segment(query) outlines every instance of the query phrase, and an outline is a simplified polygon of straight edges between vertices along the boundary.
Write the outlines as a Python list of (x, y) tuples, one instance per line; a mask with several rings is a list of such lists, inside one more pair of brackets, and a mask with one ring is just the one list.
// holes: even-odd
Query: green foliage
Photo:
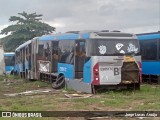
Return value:
[(35, 37), (40, 36), (46, 34), (53, 33), (51, 32), (55, 31), (55, 27), (53, 27), (43, 22), (41, 22), (42, 18), (40, 17), (44, 16), (40, 14), (38, 15), (35, 13), (27, 14), (29, 13), (24, 12), (20, 13), (17, 14), (21, 16), (12, 16), (9, 18), (9, 22), (12, 22), (16, 23), (5, 28), (1, 31), (1, 34), (9, 35), (2, 39), (2, 42), (4, 46), (5, 51), (14, 51), (16, 47), (17, 47), (21, 44)]

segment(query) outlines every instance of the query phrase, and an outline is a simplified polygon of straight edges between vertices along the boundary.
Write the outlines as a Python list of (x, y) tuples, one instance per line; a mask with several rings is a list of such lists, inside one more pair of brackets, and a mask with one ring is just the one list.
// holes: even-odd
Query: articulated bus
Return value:
[(159, 32), (149, 33), (137, 34), (140, 44), (141, 49), (140, 52), (141, 50), (142, 60), (142, 67), (143, 69), (142, 71), (143, 75), (142, 73), (143, 82), (149, 83), (153, 84), (152, 83), (160, 84), (160, 30)]
[(13, 74), (14, 70), (15, 58), (15, 53), (13, 52), (6, 52), (4, 53), (5, 67), (5, 73), (8, 74)]
[[(52, 87), (56, 89), (66, 86), (68, 88), (75, 89), (73, 90), (89, 93), (97, 93), (95, 92), (101, 89), (120, 88), (126, 88), (139, 89), (141, 81), (141, 57), (139, 54), (139, 44), (136, 36), (132, 34), (127, 33), (98, 31), (94, 32), (88, 32), (70, 31), (70, 32), (58, 34), (46, 35), (36, 38), (25, 43), (16, 49), (15, 53), (21, 58), (20, 62), (16, 59), (16, 63), (22, 64), (24, 78), (29, 79), (33, 79), (50, 81), (52, 83)], [(30, 65), (24, 64), (26, 63), (30, 63)]]
[(30, 49), (31, 51), (31, 40), (28, 40), (28, 41), (24, 43), (17, 48), (16, 47), (15, 54), (15, 61), (14, 74), (18, 74), (19, 75), (23, 78), (26, 78), (24, 77), (28, 75), (25, 75), (29, 72), (27, 71), (31, 68), (28, 67), (32, 66), (28, 64), (31, 63), (29, 58), (31, 58), (28, 53), (30, 52), (31, 54)]

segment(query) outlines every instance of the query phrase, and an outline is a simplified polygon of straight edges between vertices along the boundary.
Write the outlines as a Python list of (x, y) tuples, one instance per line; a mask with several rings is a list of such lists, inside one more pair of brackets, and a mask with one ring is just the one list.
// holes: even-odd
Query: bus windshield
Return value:
[(8, 66), (14, 66), (14, 61), (15, 63), (14, 59), (14, 56), (5, 56), (5, 65)]
[(138, 53), (139, 53), (139, 45), (138, 40), (134, 39), (127, 39), (129, 40), (125, 39), (92, 39), (91, 41), (90, 39), (91, 45), (91, 55), (94, 56), (100, 56), (115, 55), (134, 55)]

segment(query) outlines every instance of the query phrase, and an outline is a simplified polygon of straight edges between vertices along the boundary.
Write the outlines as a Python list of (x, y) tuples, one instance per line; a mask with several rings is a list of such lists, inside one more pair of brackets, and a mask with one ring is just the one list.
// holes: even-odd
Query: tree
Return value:
[(5, 51), (14, 51), (16, 47), (17, 47), (21, 44), (28, 40), (32, 39), (32, 38), (46, 34), (53, 33), (51, 32), (55, 31), (55, 27), (53, 27), (43, 22), (41, 22), (42, 18), (40, 18), (44, 15), (40, 14), (39, 15), (35, 13), (27, 14), (26, 12), (18, 13), (19, 16), (12, 16), (9, 18), (9, 22), (13, 22), (16, 23), (5, 28), (1, 31), (1, 35), (2, 34), (8, 35), (6, 37), (2, 38), (2, 42), (4, 46)]

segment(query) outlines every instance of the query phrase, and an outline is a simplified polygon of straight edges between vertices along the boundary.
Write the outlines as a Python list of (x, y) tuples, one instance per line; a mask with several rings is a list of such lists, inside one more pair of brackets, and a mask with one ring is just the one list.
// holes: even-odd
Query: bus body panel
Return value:
[[(121, 69), (123, 61), (121, 60), (116, 60), (119, 59), (117, 56), (93, 56), (92, 59), (93, 59), (92, 62), (92, 66), (93, 64), (92, 68), (93, 68), (92, 74), (94, 74), (94, 72), (98, 70), (99, 74), (99, 78), (95, 78), (93, 76), (93, 80), (95, 79), (95, 81), (99, 79), (99, 85), (104, 84), (119, 84), (121, 81)], [(93, 66), (96, 64), (98, 64), (98, 69), (96, 69), (94, 70)]]
[(13, 52), (6, 52), (5, 51), (4, 56), (9, 57), (10, 56), (14, 56), (16, 54)]
[(71, 80), (75, 79), (74, 78), (74, 66), (70, 64), (60, 63), (58, 63), (58, 74), (63, 74), (64, 75), (66, 79)]
[[(106, 85), (108, 84), (113, 85), (120, 84), (122, 81), (122, 68), (123, 64), (128, 62), (128, 63), (131, 62), (133, 64), (135, 62), (137, 66), (137, 69), (141, 69), (139, 65), (140, 62), (141, 64), (141, 57), (139, 56), (133, 57), (133, 59), (127, 60), (128, 61), (124, 60), (127, 58), (124, 56), (93, 56), (92, 59), (92, 84), (99, 85)], [(95, 67), (98, 62), (98, 66), (95, 70), (94, 67), (94, 65)], [(94, 78), (94, 74), (99, 74), (96, 78), (96, 75)], [(138, 75), (142, 74), (140, 73), (142, 72), (137, 72)], [(124, 73), (127, 74), (129, 75), (129, 73)], [(94, 72), (99, 71), (96, 73)], [(136, 75), (135, 77), (137, 77)], [(134, 62), (133, 60), (134, 59)]]
[[(156, 61), (151, 62), (153, 61), (147, 61), (149, 62), (145, 61), (143, 62), (142, 63), (142, 68), (143, 74), (150, 75), (148, 74), (155, 75), (160, 75), (160, 62)], [(154, 69), (154, 70), (153, 71), (153, 69)]]
[(91, 83), (91, 77), (92, 79), (91, 75), (92, 77), (91, 70), (92, 72), (91, 65), (91, 57), (84, 65), (83, 72), (84, 70), (83, 77), (84, 75), (83, 82), (86, 83)]
[(14, 71), (14, 66), (6, 66), (5, 68), (6, 74), (10, 74), (13, 69)]
[(66, 81), (66, 87), (72, 89), (76, 91), (78, 91), (86, 93), (93, 93), (92, 90), (92, 85), (90, 83), (86, 83), (81, 80), (75, 80), (77, 79), (71, 80), (67, 80), (66, 78), (65, 83)]
[(160, 34), (152, 33), (154, 34), (150, 33), (152, 34), (140, 35), (137, 36), (140, 41), (146, 40), (159, 39), (160, 38)]

